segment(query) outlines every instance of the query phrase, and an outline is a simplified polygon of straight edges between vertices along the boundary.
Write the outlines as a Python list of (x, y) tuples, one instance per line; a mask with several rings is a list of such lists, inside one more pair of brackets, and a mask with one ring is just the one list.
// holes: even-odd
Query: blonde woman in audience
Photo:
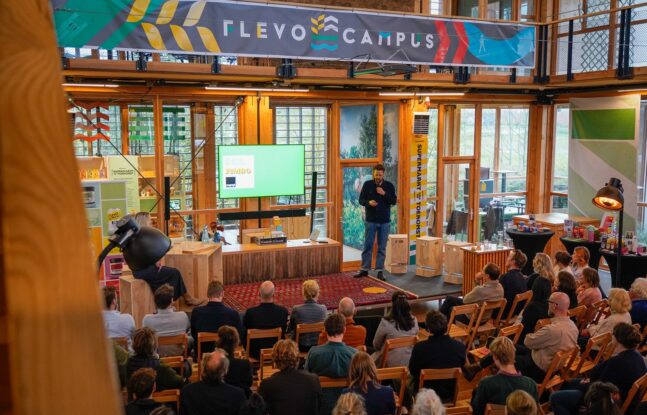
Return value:
[(355, 393), (350, 392), (343, 394), (339, 397), (335, 406), (333, 410), (332, 415), (367, 415), (364, 405), (365, 403), (363, 398), (359, 395)]
[(621, 288), (612, 288), (609, 294), (608, 301), (611, 314), (607, 317), (599, 321), (598, 324), (593, 324), (582, 331), (582, 335), (591, 337), (607, 333), (612, 333), (615, 326), (619, 323), (623, 323), (632, 324), (632, 320), (629, 311), (632, 305), (630, 297), (628, 292)]
[(631, 285), (629, 292), (630, 297), (632, 301), (631, 316), (634, 324), (640, 324), (642, 330), (647, 323), (647, 278), (636, 278)]
[[(322, 304), (318, 304), (318, 300), (320, 292), (320, 287), (316, 280), (305, 280), (302, 285), (302, 291), (304, 300), (303, 304), (293, 307), (290, 314), (290, 318), (288, 327), (288, 331), (296, 341), (296, 330), (297, 324), (306, 324), (323, 322), (326, 318), (327, 312), (326, 306)], [(307, 351), (313, 346), (317, 345), (319, 333), (307, 333), (299, 337), (299, 346), (301, 351)]]
[(575, 278), (578, 283), (580, 283), (582, 278), (582, 273), (584, 269), (589, 267), (590, 254), (589, 249), (583, 246), (579, 246), (574, 249), (572, 257), (571, 267)]
[(544, 278), (550, 281), (551, 287), (554, 283), (555, 275), (553, 272), (553, 265), (550, 256), (543, 253), (537, 253), (533, 260), (533, 267), (534, 273), (530, 275), (527, 281), (527, 288), (530, 290), (536, 279), (540, 277)]
[(362, 396), (366, 403), (366, 410), (368, 415), (387, 415), (395, 413), (396, 407), (393, 389), (389, 386), (382, 386), (378, 381), (375, 364), (370, 355), (364, 352), (359, 351), (352, 357), (349, 373), (349, 379), (350, 383), (348, 388), (342, 391), (344, 393), (350, 392), (358, 394)]
[(415, 400), (412, 410), (412, 415), (446, 415), (446, 410), (441, 400), (433, 389), (426, 389), (422, 388), (417, 394)]
[(602, 300), (602, 293), (600, 287), (600, 281), (598, 272), (594, 268), (586, 267), (582, 272), (581, 284), (577, 291), (578, 295), (578, 304), (583, 305), (590, 306), (598, 301)]
[(538, 412), (537, 405), (535, 399), (531, 395), (526, 392), (521, 390), (518, 390), (511, 393), (506, 400), (506, 415), (536, 415)]

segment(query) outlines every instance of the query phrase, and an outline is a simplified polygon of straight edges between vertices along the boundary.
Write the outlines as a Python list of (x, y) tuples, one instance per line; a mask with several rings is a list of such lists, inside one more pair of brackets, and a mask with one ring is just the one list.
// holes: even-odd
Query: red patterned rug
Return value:
[[(303, 303), (302, 282), (308, 279), (315, 279), (319, 283), (321, 290), (318, 303), (326, 305), (328, 309), (336, 309), (340, 300), (344, 296), (352, 298), (357, 306), (362, 306), (386, 303), (390, 303), (392, 294), (399, 289), (392, 285), (372, 277), (353, 278), (354, 271), (336, 274), (332, 274), (299, 279), (293, 279), (275, 280), (275, 302), (289, 309)], [(258, 290), (260, 283), (246, 283), (242, 284), (227, 285), (225, 289), (224, 304), (240, 312), (259, 304)], [(415, 294), (405, 291), (409, 299), (418, 298)]]

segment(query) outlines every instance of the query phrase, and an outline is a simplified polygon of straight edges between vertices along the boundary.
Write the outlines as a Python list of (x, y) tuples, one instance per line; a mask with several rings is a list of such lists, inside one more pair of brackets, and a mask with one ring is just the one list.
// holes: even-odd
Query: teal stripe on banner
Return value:
[(635, 109), (631, 108), (626, 108), (622, 109), (581, 110), (572, 110), (572, 124), (571, 137), (574, 139), (587, 140), (634, 140), (635, 136)]

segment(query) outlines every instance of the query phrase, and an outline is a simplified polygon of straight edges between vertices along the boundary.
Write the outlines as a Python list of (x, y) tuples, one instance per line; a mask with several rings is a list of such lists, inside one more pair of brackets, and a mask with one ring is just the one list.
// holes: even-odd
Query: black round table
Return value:
[(542, 252), (552, 236), (554, 235), (554, 232), (549, 230), (545, 230), (541, 232), (524, 232), (512, 229), (505, 231), (513, 241), (515, 249), (519, 249), (526, 255), (528, 260), (522, 270), (522, 274), (529, 275), (534, 272), (532, 264), (535, 255)]
[(622, 263), (622, 267), (620, 279), (618, 282), (616, 279), (616, 274), (617, 252), (606, 250), (600, 250), (600, 252), (605, 259), (609, 267), (612, 279), (612, 286), (616, 287), (618, 286), (628, 290), (635, 279), (641, 277), (647, 276), (647, 255), (622, 255), (621, 259)]
[(600, 250), (601, 246), (601, 242), (590, 242), (587, 240), (582, 239), (565, 237), (561, 237), (560, 240), (566, 248), (569, 254), (573, 254), (575, 247), (582, 246), (587, 248), (590, 254), (589, 265), (592, 268), (598, 270), (601, 256)]

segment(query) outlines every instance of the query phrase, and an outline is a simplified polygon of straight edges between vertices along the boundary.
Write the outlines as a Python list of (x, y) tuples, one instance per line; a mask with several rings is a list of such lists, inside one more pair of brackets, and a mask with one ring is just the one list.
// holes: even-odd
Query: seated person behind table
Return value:
[(113, 286), (107, 286), (103, 288), (104, 299), (106, 308), (103, 311), (103, 317), (106, 333), (108, 338), (127, 337), (129, 345), (135, 329), (135, 325), (133, 317), (129, 314), (125, 313), (121, 313), (117, 310), (118, 306), (116, 288)]
[(222, 283), (213, 279), (208, 285), (207, 294), (209, 302), (203, 306), (194, 308), (191, 314), (191, 329), (194, 340), (198, 342), (198, 333), (205, 332), (215, 333), (222, 325), (228, 325), (237, 329), (240, 338), (244, 339), (245, 332), (242, 325), (239, 313), (223, 304), (224, 292), (224, 287)]
[(602, 300), (602, 293), (600, 287), (600, 281), (598, 272), (592, 268), (588, 267), (582, 270), (582, 274), (581, 283), (577, 291), (578, 303), (580, 305), (590, 306), (598, 301)]
[[(307, 324), (323, 322), (327, 314), (327, 309), (325, 305), (319, 304), (317, 302), (320, 292), (320, 288), (316, 280), (307, 280), (303, 282), (302, 289), (304, 300), (304, 304), (298, 305), (292, 308), (288, 330), (296, 340), (296, 329), (298, 324)], [(300, 336), (299, 341), (299, 348), (306, 351), (311, 347), (317, 344), (318, 338), (318, 333), (308, 333)]]
[[(366, 335), (366, 328), (360, 325), (356, 325), (353, 319), (356, 312), (356, 308), (352, 299), (348, 297), (343, 297), (340, 301), (338, 306), (337, 313), (342, 315), (345, 319), (346, 323), (344, 337), (344, 343), (349, 346), (355, 348), (362, 345), (365, 345)], [(325, 328), (319, 335), (318, 345), (326, 344), (327, 338)]]
[(505, 337), (496, 337), (488, 348), (498, 370), (497, 374), (481, 379), (473, 394), (471, 404), (474, 415), (484, 415), (487, 404), (504, 405), (509, 394), (516, 390), (522, 390), (528, 393), (537, 401), (538, 397), (537, 385), (534, 380), (522, 375), (515, 367), (515, 346), (509, 338)]
[[(285, 335), (288, 318), (288, 311), (285, 307), (275, 304), (274, 300), (275, 286), (271, 281), (264, 281), (259, 288), (259, 295), (261, 303), (257, 306), (249, 308), (245, 313), (243, 319), (243, 324), (246, 329), (270, 329), (280, 327), (282, 335)], [(277, 339), (259, 339), (251, 342), (250, 345), (249, 355), (255, 358), (259, 358), (261, 349), (266, 348), (272, 348)]]
[(590, 255), (589, 249), (583, 246), (579, 246), (574, 249), (571, 265), (572, 272), (578, 284), (581, 282), (582, 276), (582, 272), (584, 269), (589, 267)]
[(570, 265), (572, 261), (572, 257), (568, 252), (564, 251), (558, 251), (555, 255), (554, 263), (553, 272), (556, 276), (560, 271), (566, 271), (572, 274), (573, 271)]
[[(155, 291), (154, 298), (158, 313), (145, 315), (142, 322), (142, 326), (153, 328), (159, 337), (172, 336), (190, 333), (190, 322), (186, 313), (181, 311), (175, 311), (171, 305), (173, 297), (173, 287), (165, 283)], [(175, 345), (161, 345), (159, 348), (159, 353), (161, 357), (181, 355), (184, 351), (182, 347)], [(191, 349), (193, 344), (193, 339), (189, 334), (188, 339), (188, 348)]]
[[(391, 303), (391, 309), (389, 315), (384, 318), (382, 318), (374, 336), (373, 346), (376, 351), (372, 357), (379, 365), (381, 363), (386, 345), (386, 340), (402, 337), (417, 335), (419, 330), (417, 320), (412, 314), (406, 295), (403, 291), (395, 291), (392, 296)], [(407, 346), (394, 349), (387, 354), (386, 367), (406, 366), (409, 362), (413, 346)]]
[[(504, 297), (507, 302), (502, 316), (507, 316), (514, 301), (516, 295), (526, 292), (528, 289), (526, 285), (526, 279), (521, 270), (525, 265), (527, 261), (527, 256), (521, 251), (517, 249), (513, 249), (509, 254), (506, 261), (506, 264), (508, 271), (499, 278), (499, 282), (502, 286), (504, 291)], [(523, 303), (519, 303), (514, 314), (518, 314), (523, 307)]]
[(141, 368), (134, 372), (128, 382), (129, 402), (125, 407), (125, 411), (126, 415), (147, 415), (155, 409), (163, 405), (154, 401), (151, 397), (155, 391), (155, 386), (156, 371), (150, 368)]
[[(487, 301), (501, 300), (504, 296), (504, 290), (498, 280), (500, 273), (499, 267), (493, 263), (488, 263), (483, 269), (483, 271), (476, 274), (475, 279), (476, 286), (468, 293), (462, 299), (454, 296), (447, 296), (445, 300), (440, 308), (440, 312), (444, 314), (449, 319), (454, 306), (459, 305), (476, 303), (480, 305)], [(470, 323), (465, 315), (459, 315), (456, 319), (466, 324)], [(491, 311), (489, 315), (484, 315), (484, 319), (490, 319)]]

